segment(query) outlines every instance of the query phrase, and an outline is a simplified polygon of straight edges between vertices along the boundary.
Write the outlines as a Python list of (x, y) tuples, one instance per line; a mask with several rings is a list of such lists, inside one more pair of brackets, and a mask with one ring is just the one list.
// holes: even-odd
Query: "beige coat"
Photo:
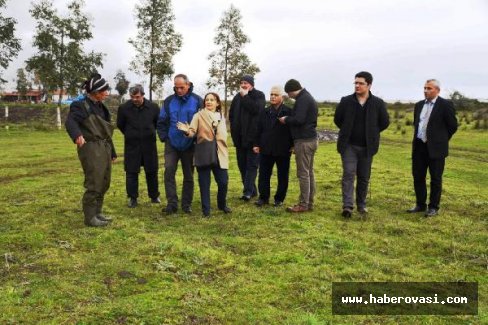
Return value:
[(194, 115), (190, 125), (188, 137), (192, 137), (196, 136), (196, 146), (203, 141), (213, 141), (214, 135), (212, 127), (212, 123), (217, 124), (217, 142), (218, 158), (219, 164), (222, 169), (229, 169), (229, 157), (227, 143), (227, 130), (224, 116), (218, 119), (213, 116), (213, 113), (204, 108), (199, 111)]

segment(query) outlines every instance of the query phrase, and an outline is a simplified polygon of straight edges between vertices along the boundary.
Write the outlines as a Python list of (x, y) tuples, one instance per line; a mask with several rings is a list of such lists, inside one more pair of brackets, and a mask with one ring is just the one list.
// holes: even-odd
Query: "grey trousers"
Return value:
[(366, 200), (373, 158), (372, 156), (367, 156), (366, 151), (366, 147), (352, 145), (348, 145), (345, 151), (341, 155), (343, 171), (342, 182), (342, 186), (343, 208), (348, 208), (352, 209), (354, 206), (354, 184), (355, 178), (357, 178), (356, 191), (356, 203), (358, 208), (366, 208)]
[(315, 193), (316, 189), (313, 164), (314, 164), (314, 158), (318, 145), (318, 139), (301, 139), (294, 141), (294, 148), (297, 171), (297, 175), (299, 182), (300, 189), (299, 204), (308, 208), (313, 207)]
[(193, 179), (194, 170), (193, 161), (194, 147), (184, 151), (176, 151), (169, 143), (165, 143), (164, 158), (164, 180), (165, 192), (168, 205), (177, 208), (178, 206), (178, 197), (176, 187), (176, 182), (175, 177), (178, 165), (178, 161), (181, 160), (183, 175), (182, 202), (181, 203), (182, 208), (191, 207), (194, 190), (194, 177)]

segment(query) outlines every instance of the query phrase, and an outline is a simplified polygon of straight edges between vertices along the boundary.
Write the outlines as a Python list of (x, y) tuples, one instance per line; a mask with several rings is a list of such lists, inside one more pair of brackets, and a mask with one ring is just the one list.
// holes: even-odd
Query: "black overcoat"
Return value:
[(159, 115), (159, 109), (157, 105), (146, 99), (145, 98), (143, 104), (140, 108), (133, 104), (130, 100), (119, 106), (117, 118), (117, 126), (124, 135), (124, 163), (125, 171), (133, 173), (139, 172), (142, 165), (146, 172), (156, 172), (158, 169), (158, 163), (156, 133), (156, 127)]

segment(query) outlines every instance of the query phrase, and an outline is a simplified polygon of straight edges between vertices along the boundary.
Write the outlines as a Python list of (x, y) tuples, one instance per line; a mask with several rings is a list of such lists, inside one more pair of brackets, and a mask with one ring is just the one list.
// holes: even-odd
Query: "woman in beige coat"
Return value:
[(225, 119), (221, 112), (221, 102), (219, 96), (215, 93), (210, 92), (204, 98), (205, 109), (202, 109), (195, 114), (190, 124), (178, 122), (176, 126), (189, 137), (196, 137), (196, 146), (205, 142), (212, 142), (216, 138), (217, 146), (217, 157), (218, 163), (213, 166), (197, 167), (199, 185), (200, 189), (202, 209), (204, 217), (210, 217), (210, 195), (211, 171), (213, 174), (218, 186), (217, 201), (218, 209), (226, 213), (230, 213), (231, 209), (227, 206), (226, 201), (228, 182), (228, 175), (229, 159), (227, 143), (227, 131)]

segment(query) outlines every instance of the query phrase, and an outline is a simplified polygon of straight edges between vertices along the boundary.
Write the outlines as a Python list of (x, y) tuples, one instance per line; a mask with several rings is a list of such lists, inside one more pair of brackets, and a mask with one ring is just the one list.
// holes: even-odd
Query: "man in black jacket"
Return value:
[[(412, 146), (412, 171), (414, 182), (414, 186), (416, 197), (416, 206), (406, 211), (410, 213), (425, 212), (425, 217), (431, 217), (437, 215), (440, 202), (442, 187), (442, 177), (445, 164), (445, 159), (448, 155), (448, 143), (452, 136), (457, 130), (457, 120), (455, 114), (455, 110), (452, 103), (439, 96), (440, 88), (439, 80), (434, 79), (430, 79), (425, 82), (424, 91), (425, 100), (420, 101), (415, 105), (414, 116), (414, 125), (415, 129)], [(426, 201), (427, 197), (426, 178), (427, 169), (429, 169), (431, 179), (430, 188), (430, 200), (427, 211)]]
[(144, 166), (148, 193), (152, 203), (160, 203), (158, 185), (158, 162), (156, 136), (156, 127), (159, 115), (159, 109), (157, 105), (144, 98), (144, 90), (142, 86), (138, 84), (129, 89), (131, 100), (119, 106), (117, 118), (117, 126), (124, 135), (124, 165), (126, 173), (126, 190), (129, 198), (128, 207), (133, 208), (137, 206), (138, 190), (138, 177), (141, 165)]
[(318, 145), (316, 128), (317, 124), (318, 108), (315, 100), (307, 90), (303, 88), (298, 81), (294, 79), (290, 79), (286, 83), (284, 88), (289, 97), (295, 99), (295, 102), (292, 115), (278, 118), (280, 122), (289, 126), (291, 130), (292, 137), (294, 142), (294, 147), (297, 169), (297, 176), (299, 180), (300, 188), (300, 192), (299, 203), (293, 206), (287, 208), (287, 211), (295, 213), (305, 212), (313, 209), (315, 186), (314, 170), (313, 168), (314, 158)]
[(278, 119), (283, 116), (287, 116), (291, 115), (291, 109), (287, 106), (283, 104), (283, 93), (282, 88), (278, 86), (271, 87), (270, 98), (270, 106), (261, 112), (258, 122), (257, 135), (257, 142), (252, 150), (256, 153), (260, 155), (259, 176), (258, 180), (259, 200), (255, 203), (258, 207), (269, 204), (270, 192), (270, 181), (274, 164), (276, 163), (278, 183), (276, 193), (274, 197), (274, 206), (281, 206), (286, 196), (288, 186), (290, 162), (291, 149), (293, 145), (290, 129), (288, 125), (281, 124)]
[(239, 93), (233, 98), (229, 112), (229, 116), (232, 140), (236, 148), (237, 160), (240, 173), (243, 185), (243, 191), (242, 200), (247, 201), (258, 194), (255, 183), (259, 161), (259, 154), (255, 153), (252, 148), (256, 142), (257, 130), (257, 123), (260, 112), (264, 110), (265, 104), (265, 98), (264, 93), (254, 88), (254, 78), (249, 75), (244, 75), (241, 79)]
[(334, 122), (340, 130), (336, 148), (341, 155), (343, 169), (342, 184), (343, 209), (342, 216), (346, 218), (351, 218), (354, 204), (354, 181), (357, 177), (356, 192), (356, 203), (358, 212), (364, 215), (368, 212), (366, 206), (366, 199), (370, 176), (373, 157), (379, 149), (380, 133), (389, 126), (389, 118), (384, 101), (373, 95), (370, 91), (373, 79), (372, 75), (368, 72), (363, 71), (355, 74), (355, 93), (342, 98), (335, 111)]

